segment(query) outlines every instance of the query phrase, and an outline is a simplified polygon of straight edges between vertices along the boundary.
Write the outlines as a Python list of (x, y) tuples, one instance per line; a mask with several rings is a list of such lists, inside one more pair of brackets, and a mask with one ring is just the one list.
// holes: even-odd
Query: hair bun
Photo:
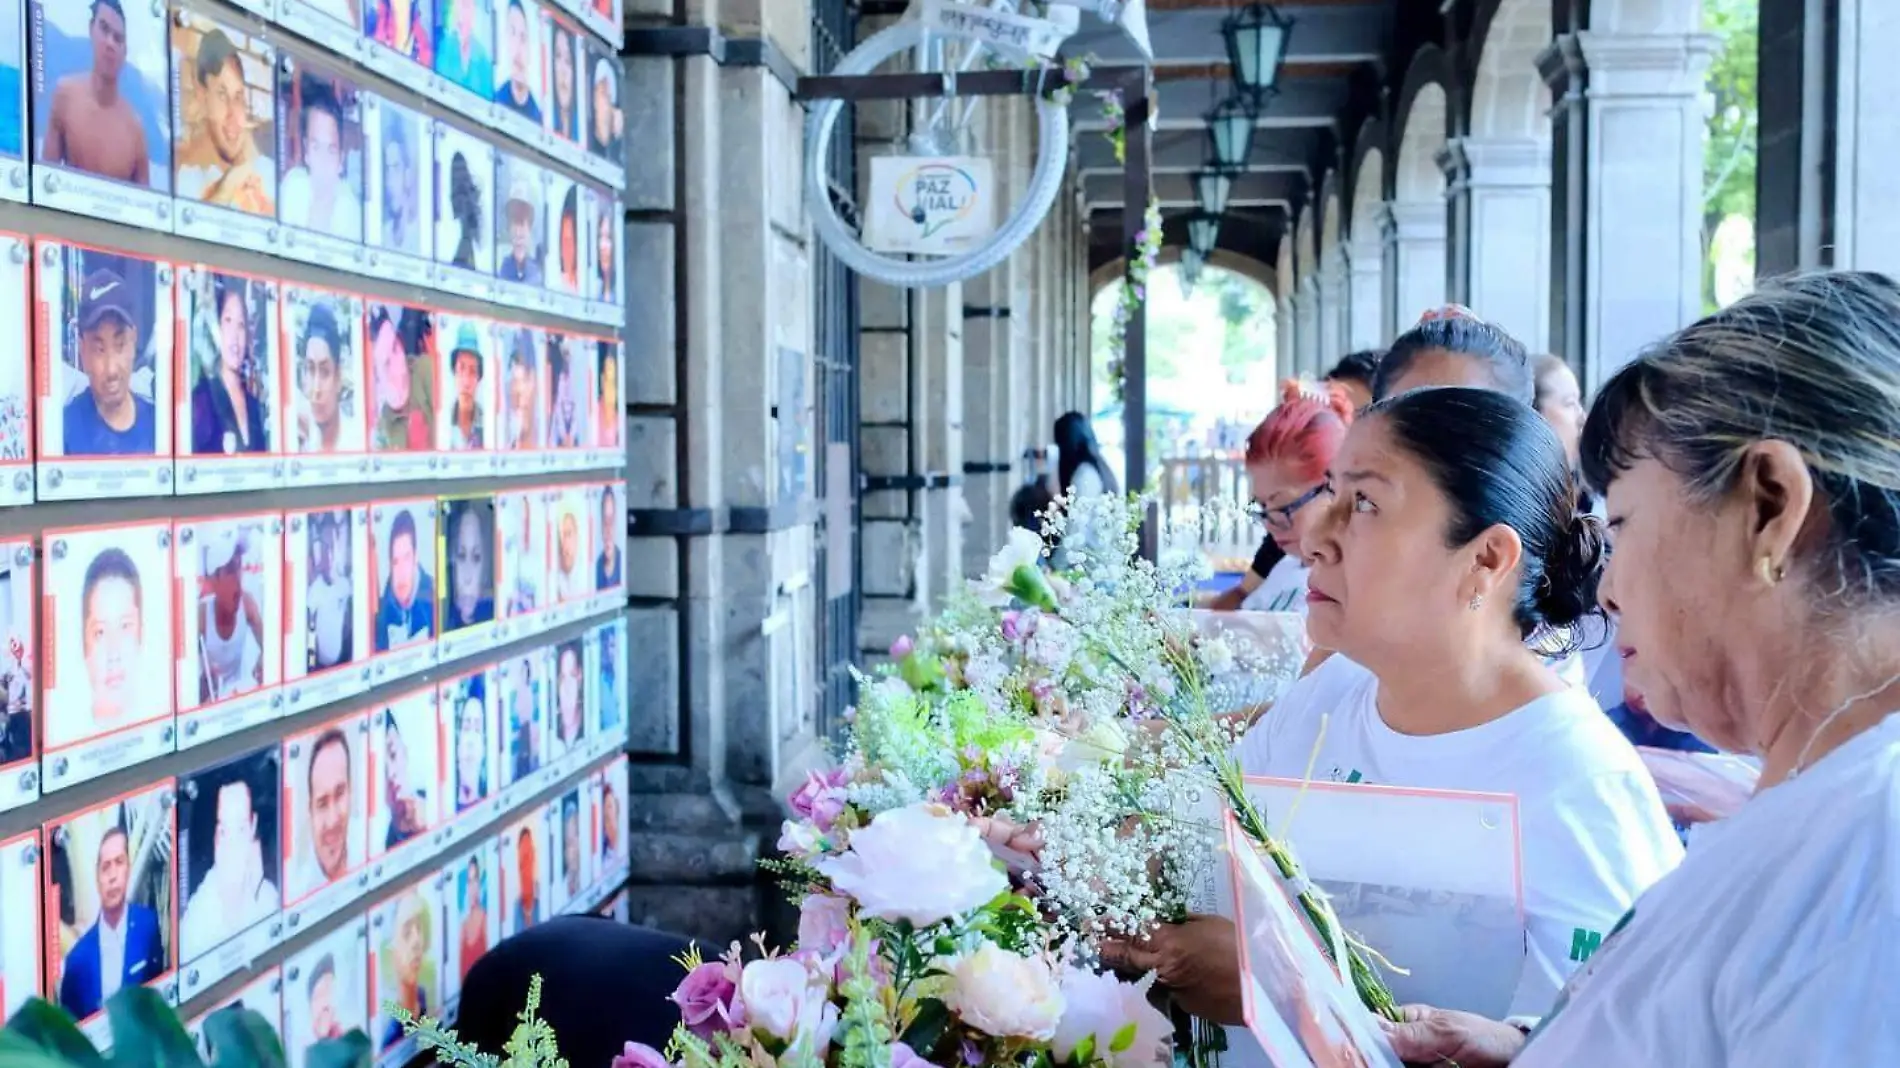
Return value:
[(1536, 590), (1534, 607), (1546, 625), (1568, 629), (1591, 615), (1599, 614), (1598, 586), (1607, 553), (1607, 531), (1600, 519), (1588, 513), (1578, 511), (1571, 518), (1564, 537), (1546, 559), (1544, 575)]

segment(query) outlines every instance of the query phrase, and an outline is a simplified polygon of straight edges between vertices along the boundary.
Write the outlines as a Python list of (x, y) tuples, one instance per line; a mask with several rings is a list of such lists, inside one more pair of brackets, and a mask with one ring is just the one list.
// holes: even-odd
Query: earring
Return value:
[(1785, 567), (1775, 564), (1769, 557), (1765, 556), (1758, 560), (1758, 574), (1764, 583), (1771, 586), (1778, 585), (1785, 577)]
[(1472, 611), (1477, 611), (1482, 607), (1484, 600), (1483, 594), (1479, 593), (1473, 595), (1468, 604), (1468, 609)]

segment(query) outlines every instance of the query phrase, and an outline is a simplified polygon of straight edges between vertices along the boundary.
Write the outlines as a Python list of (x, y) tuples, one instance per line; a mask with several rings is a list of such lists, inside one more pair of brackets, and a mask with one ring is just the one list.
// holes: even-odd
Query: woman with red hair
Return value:
[(1319, 510), (1307, 508), (1323, 493), (1327, 471), (1352, 419), (1351, 402), (1338, 390), (1329, 389), (1319, 395), (1305, 393), (1297, 383), (1286, 386), (1282, 403), (1250, 434), (1244, 459), (1252, 497), (1249, 512), (1263, 525), (1271, 539), (1285, 554), (1241, 604), (1244, 610), (1306, 612), (1306, 564), (1300, 553), (1300, 540)]

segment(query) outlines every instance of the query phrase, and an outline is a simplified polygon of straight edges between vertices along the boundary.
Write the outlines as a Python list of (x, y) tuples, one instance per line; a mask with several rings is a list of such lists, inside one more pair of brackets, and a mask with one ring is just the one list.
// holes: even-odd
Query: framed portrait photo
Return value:
[(181, 495), (275, 488), (284, 483), (280, 407), (283, 367), (278, 355), (278, 281), (188, 264), (180, 269), (177, 356), (175, 489)]
[(608, 336), (587, 339), (593, 357), (594, 399), (593, 428), (594, 462), (597, 467), (617, 468), (625, 466), (625, 428), (627, 413), (623, 403), (621, 384), (624, 343)]
[(309, 1049), (318, 1042), (340, 1039), (355, 1029), (368, 1033), (369, 1009), (368, 978), (369, 946), (369, 916), (361, 914), (291, 956), (283, 963), (283, 1033), (287, 1068), (307, 1068)]
[(578, 7), (582, 19), (592, 31), (609, 42), (617, 49), (624, 43), (623, 18), (623, 0), (574, 0)]
[(484, 125), (491, 125), (494, 113), (496, 0), (417, 0), (434, 4), (436, 10), (434, 68), (438, 78), (435, 97), (448, 107)]
[(365, 235), (365, 136), (363, 94), (356, 81), (327, 66), (286, 52), (281, 59), (278, 95), (278, 154), (284, 168), (278, 202), (278, 217), (284, 228), (279, 251), (287, 257), (343, 271), (358, 272)]
[(615, 189), (623, 184), (626, 165), (623, 145), (624, 119), (621, 103), (623, 89), (621, 68), (615, 49), (590, 37), (585, 39), (585, 64), (582, 73), (588, 101), (585, 143), (589, 155), (595, 162), (589, 170), (603, 181), (616, 182)]
[(576, 769), (594, 755), (588, 729), (589, 689), (586, 670), (587, 658), (585, 636), (576, 636), (554, 645), (549, 732), (549, 759), (559, 770), (556, 774), (564, 775)]
[(0, 199), (24, 203), (29, 196), (27, 85), (25, 0), (0, 0)]
[[(34, 427), (36, 399), (33, 390), (32, 362), (35, 349), (22, 343), (0, 355), (0, 508), (31, 503), (34, 499)], [(28, 237), (0, 232), (0, 330), (6, 336), (26, 339), (32, 336), (31, 302), (33, 249)], [(0, 65), (0, 79), (5, 71)]]
[(284, 534), (283, 513), (271, 512), (178, 521), (174, 555), (179, 628), (176, 662), (178, 749), (194, 747), (282, 715), (284, 703), (282, 689)]
[(550, 884), (545, 810), (539, 810), (507, 827), (500, 836), (503, 925), (503, 938), (510, 937), (550, 918), (554, 913), (548, 907)]
[(520, 324), (499, 323), (498, 358), (506, 366), (500, 377), (501, 437), (497, 446), (497, 469), (503, 473), (528, 473), (541, 471), (543, 462), (541, 433), (543, 420), (542, 342), (539, 329)]
[(377, 502), (371, 506), (371, 596), (375, 599), (371, 648), (375, 682), (380, 683), (412, 674), (436, 663), (437, 610), (437, 546), (438, 506), (435, 498), (412, 498)]
[(556, 796), (545, 809), (547, 832), (553, 845), (550, 876), (550, 904), (555, 913), (583, 912), (593, 903), (587, 900), (587, 892), (591, 885), (590, 858), (583, 816), (585, 783), (575, 783), (571, 788)]
[(584, 318), (586, 306), (583, 296), (587, 279), (585, 242), (587, 238), (585, 187), (563, 173), (550, 170), (547, 174), (545, 215), (550, 233), (547, 243), (547, 259), (542, 271), (545, 285), (554, 301), (556, 311), (572, 318)]
[(590, 209), (589, 257), (592, 268), (585, 295), (590, 304), (590, 319), (604, 325), (618, 325), (625, 322), (626, 314), (622, 287), (624, 211), (618, 197), (596, 187), (589, 191), (593, 199)]
[(372, 741), (370, 767), (372, 782), (369, 830), (374, 882), (398, 879), (438, 844), (433, 833), (441, 824), (441, 731), (438, 721), (438, 698), (435, 686), (427, 686), (396, 697), (372, 710), (370, 720)]
[(495, 234), (497, 242), (495, 291), (497, 299), (517, 307), (540, 308), (544, 303), (544, 262), (547, 258), (548, 230), (545, 209), (547, 175), (543, 168), (509, 153), (497, 153)]
[(457, 1012), (464, 979), (476, 962), (500, 941), (502, 927), (501, 850), (499, 840), (490, 836), (467, 852), (446, 862), (438, 877), (438, 888), (443, 897), (450, 935), (445, 940), (446, 962), (443, 993), (446, 1009), (452, 1016)]
[(435, 43), (435, 0), (363, 0), (362, 11), (366, 64), (374, 71), (416, 93), (430, 95), (435, 80), (433, 74)]
[(270, 967), (259, 972), (235, 993), (217, 1000), (214, 1005), (191, 1018), (186, 1024), (186, 1029), (201, 1059), (208, 1064), (216, 1063), (221, 1042), (247, 1043), (254, 1040), (250, 1034), (240, 1031), (234, 1032), (226, 1029), (238, 1023), (234, 1020), (219, 1019), (218, 1014), (227, 1010), (254, 1011), (264, 1019), (281, 1043), (282, 973), (280, 967)]
[(494, 473), (496, 452), (494, 423), (498, 373), (496, 354), (498, 324), (481, 317), (436, 311), (433, 334), (440, 355), (436, 440), (440, 473), (447, 476), (470, 476)]
[(596, 502), (589, 499), (588, 486), (562, 486), (556, 490), (549, 519), (551, 548), (550, 574), (549, 578), (556, 613), (565, 621), (587, 615), (595, 601), (594, 578), (595, 560), (589, 534), (599, 523), (590, 523), (589, 514)]
[(177, 212), (174, 230), (182, 235), (237, 247), (276, 250), (280, 234), (276, 221), (278, 188), (276, 85), (278, 76), (276, 49), (259, 34), (188, 7), (177, 10), (171, 22), (173, 167)]
[(42, 717), (43, 790), (57, 790), (125, 768), (174, 749), (172, 666), (173, 658), (173, 529), (168, 519), (138, 523), (52, 530), (45, 532), (41, 606), (43, 699), (46, 707), (62, 709), (62, 715)]
[(548, 53), (545, 65), (548, 77), (548, 90), (544, 106), (551, 154), (571, 163), (577, 158), (585, 158), (584, 135), (585, 92), (582, 73), (586, 58), (583, 33), (575, 22), (564, 14), (549, 10), (547, 14), (546, 38)]
[(439, 469), (436, 454), (437, 355), (439, 342), (434, 315), (426, 308), (372, 300), (367, 310), (368, 371), (373, 402), (369, 424), (372, 479), (397, 480), (428, 476)]
[(500, 695), (498, 668), (490, 667), (463, 674), (440, 684), (439, 705), (449, 725), (450, 760), (447, 775), (447, 817), (472, 830), (482, 820), (498, 813), (500, 729), (499, 724)]
[(498, 642), (497, 586), (500, 567), (498, 545), (498, 511), (493, 494), (442, 498), (438, 570), (443, 579), (438, 585), (439, 660), (445, 661), (489, 650)]
[(453, 284), (457, 291), (485, 300), (491, 295), (497, 247), (493, 230), (494, 208), (495, 149), (491, 144), (456, 126), (438, 121), (435, 125), (435, 254), (438, 289)]
[[(171, 232), (173, 219), (170, 11), (166, 5), (29, 0), (29, 36), (33, 126), (32, 199), (36, 204), (147, 229)], [(99, 84), (111, 85), (113, 93), (101, 103)]]
[(442, 972), (445, 958), (442, 908), (437, 879), (433, 874), (384, 898), (370, 910), (370, 1003), (374, 1007), (370, 1037), (378, 1068), (400, 1068), (418, 1053), (415, 1036), (405, 1035), (401, 1022), (388, 1013), (388, 1005), (400, 1006), (415, 1016), (439, 1014), (442, 1010)]
[(594, 408), (592, 385), (592, 352), (582, 336), (549, 329), (545, 333), (545, 373), (544, 393), (546, 404), (543, 426), (545, 469), (553, 471), (586, 469), (592, 458), (591, 416)]
[(367, 642), (372, 611), (369, 578), (369, 505), (358, 505), (291, 512), (285, 516), (284, 558), (284, 682), (286, 715), (332, 703), (368, 690), (372, 681)]
[(36, 303), (40, 330), (35, 330), (39, 383), (37, 495), (41, 501), (172, 494), (173, 490), (174, 265), (125, 253), (43, 240), (37, 244)]
[(627, 520), (624, 480), (597, 484), (588, 488), (590, 503), (589, 514), (594, 596), (593, 611), (604, 612), (625, 606), (625, 544)]
[(627, 806), (629, 799), (630, 772), (627, 760), (622, 757), (611, 761), (602, 768), (596, 778), (599, 817), (594, 826), (596, 835), (593, 852), (598, 876), (597, 883), (603, 893), (620, 887), (630, 875), (630, 854), (628, 844), (630, 829)]
[(380, 0), (278, 0), (277, 18), (279, 22), (336, 54), (354, 62), (366, 62), (367, 43), (362, 33), (364, 6), (377, 4)]
[[(0, 933), (0, 1010), (10, 1019), (31, 998), (45, 996), (41, 972), (41, 944), (42, 924), (30, 920), (7, 925)], [(36, 827), (0, 842), (0, 907), (8, 916), (40, 918), (41, 913), (42, 868), (44, 856), (40, 829)]]
[(498, 667), (500, 693), (499, 724), (502, 732), (499, 751), (504, 808), (511, 808), (530, 797), (541, 786), (545, 776), (547, 742), (546, 717), (549, 660), (547, 648), (538, 648), (507, 656)]
[(40, 796), (39, 750), (36, 723), (41, 706), (39, 680), (41, 644), (38, 632), (39, 593), (35, 545), (30, 539), (0, 541), (0, 693), (4, 694), (4, 719), (0, 721), (0, 812), (36, 801)]
[(369, 758), (372, 741), (369, 713), (360, 711), (290, 735), (283, 742), (284, 807), (281, 813), (281, 851), (287, 931), (294, 936), (360, 899), (368, 886), (368, 819), (371, 789)]
[(500, 599), (498, 607), (512, 637), (524, 637), (544, 630), (543, 618), (547, 610), (548, 549), (544, 490), (531, 489), (504, 493), (497, 495), (497, 524), (501, 547)]
[(280, 748), (274, 744), (178, 777), (178, 863), (181, 909), (178, 927), (181, 1000), (188, 1000), (250, 964), (283, 937), (279, 833), (282, 792)]
[(157, 988), (167, 1001), (176, 1004), (176, 879), (175, 788), (172, 779), (164, 779), (46, 824), (47, 856), (43, 891), (46, 914), (45, 977), (52, 999), (74, 1017), (96, 1046), (110, 1040), (104, 1006), (111, 992), (132, 984)]
[(367, 480), (371, 470), (367, 430), (367, 411), (371, 396), (364, 376), (364, 300), (355, 294), (287, 283), (282, 290), (282, 338), (286, 383), (282, 430), (287, 486), (322, 485)]
[(432, 121), (414, 110), (366, 92), (360, 96), (366, 143), (365, 261), (369, 274), (409, 285), (430, 286), (435, 283), (434, 250), (434, 209), (435, 141)]
[(628, 636), (625, 618), (616, 618), (587, 632), (589, 662), (587, 676), (594, 684), (588, 691), (591, 710), (590, 718), (596, 753), (620, 753), (628, 742), (629, 709), (628, 668)]
[(548, 16), (536, 0), (497, 0), (497, 61), (494, 80), (494, 114), (497, 127), (523, 143), (538, 149), (543, 148), (549, 109), (547, 65), (549, 57)]

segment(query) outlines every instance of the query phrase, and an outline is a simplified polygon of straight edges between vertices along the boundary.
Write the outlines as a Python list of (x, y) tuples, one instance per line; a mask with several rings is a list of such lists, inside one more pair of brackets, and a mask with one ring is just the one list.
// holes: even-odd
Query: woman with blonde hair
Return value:
[(1706, 829), (1680, 868), (1640, 898), (1532, 1032), (1467, 1014), (1415, 1007), (1389, 1033), (1406, 1062), (1535, 1068), (1645, 1064), (1692, 1068), (1900, 1064), (1900, 973), (1892, 963), (1900, 938), (1900, 594), (1900, 285), (1882, 274), (1832, 271), (1781, 279), (1670, 337), (1618, 372), (1601, 390), (1584, 428), (1580, 453), (1586, 478), (1603, 493), (1616, 548), (1601, 588), (1601, 602), (1616, 618), (1624, 669), (1658, 721), (1764, 762), (1758, 792), (1735, 815)]

